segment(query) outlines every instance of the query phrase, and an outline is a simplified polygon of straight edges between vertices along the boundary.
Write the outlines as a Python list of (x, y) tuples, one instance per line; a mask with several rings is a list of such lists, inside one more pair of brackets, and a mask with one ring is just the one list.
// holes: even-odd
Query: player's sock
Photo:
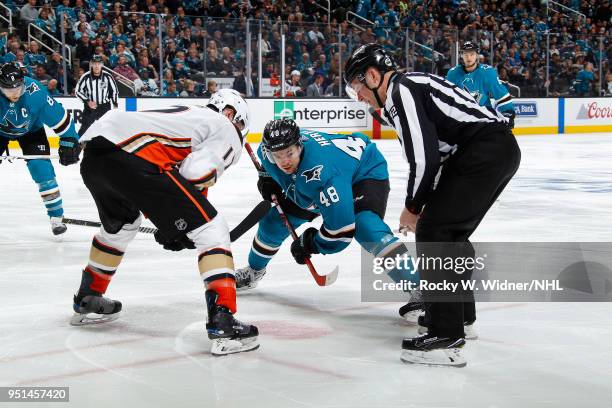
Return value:
[(280, 245), (276, 247), (265, 243), (256, 236), (254, 237), (252, 245), (251, 250), (249, 254), (248, 261), (248, 265), (255, 270), (265, 270), (266, 266), (278, 251), (280, 247)]
[(67, 228), (65, 224), (62, 221), (63, 212), (62, 200), (59, 188), (55, 178), (53, 179), (38, 183), (39, 192), (47, 211), (47, 213), (50, 218), (51, 227), (53, 235), (60, 235), (66, 232)]
[(205, 285), (207, 291), (212, 290), (216, 292), (218, 296), (217, 303), (228, 308), (234, 313), (236, 312), (236, 287), (234, 271), (233, 257), (231, 251), (221, 248), (213, 248), (200, 254), (198, 258), (198, 265), (201, 278)]
[(39, 193), (42, 199), (47, 211), (49, 217), (62, 217), (63, 213), (62, 200), (60, 192), (59, 187), (55, 178), (38, 183)]
[(83, 296), (89, 294), (104, 294), (123, 257), (124, 252), (104, 243), (97, 236), (92, 239), (92, 245), (90, 251), (90, 255), (88, 264), (83, 271), (81, 285), (77, 296)]

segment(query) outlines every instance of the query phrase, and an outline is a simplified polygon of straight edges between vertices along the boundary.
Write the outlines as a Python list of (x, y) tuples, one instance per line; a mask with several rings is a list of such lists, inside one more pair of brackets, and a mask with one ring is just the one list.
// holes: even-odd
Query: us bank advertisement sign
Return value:
[(556, 127), (558, 124), (557, 116), (558, 108), (558, 101), (555, 99), (533, 98), (535, 99), (517, 99), (513, 99), (514, 108), (516, 116), (515, 119), (515, 127), (543, 129), (549, 127), (554, 127), (556, 132)]
[(518, 101), (514, 103), (514, 107), (515, 113), (517, 117), (526, 118), (532, 118), (538, 116), (538, 107), (536, 101)]
[(364, 128), (368, 127), (368, 115), (366, 105), (358, 102), (347, 100), (333, 100), (328, 101), (316, 100), (278, 100), (274, 102), (274, 119), (287, 118), (294, 119), (298, 125), (309, 128), (330, 129)]

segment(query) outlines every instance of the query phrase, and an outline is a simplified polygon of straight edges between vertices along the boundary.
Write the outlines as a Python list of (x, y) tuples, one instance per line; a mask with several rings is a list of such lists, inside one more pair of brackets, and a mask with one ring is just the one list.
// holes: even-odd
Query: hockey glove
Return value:
[(179, 237), (172, 240), (167, 238), (166, 238), (160, 230), (154, 233), (154, 237), (157, 242), (162, 245), (164, 249), (172, 251), (180, 251), (184, 249), (195, 249), (195, 245), (186, 235), (182, 235)]
[(59, 152), (59, 158), (60, 164), (66, 166), (77, 163), (79, 160), (79, 155), (81, 151), (81, 147), (76, 139), (72, 138), (60, 139), (58, 154)]
[(258, 189), (260, 192), (264, 200), (272, 201), (272, 195), (275, 195), (280, 198), (282, 195), (282, 188), (268, 173), (260, 172), (259, 178), (257, 184)]
[(314, 239), (318, 231), (316, 228), (312, 227), (305, 230), (303, 234), (296, 240), (294, 240), (291, 246), (291, 252), (294, 258), (298, 264), (305, 264), (307, 258), (309, 258), (311, 254), (315, 254), (320, 252), (316, 249)]
[(516, 115), (514, 111), (505, 111), (501, 113), (503, 114), (502, 115), (509, 119), (509, 123), (508, 124), (511, 130), (512, 129), (514, 128), (514, 119)]

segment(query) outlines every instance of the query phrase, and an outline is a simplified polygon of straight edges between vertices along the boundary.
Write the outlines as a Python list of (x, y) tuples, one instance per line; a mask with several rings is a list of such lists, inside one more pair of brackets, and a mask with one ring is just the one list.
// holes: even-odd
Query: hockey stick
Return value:
[(0, 161), (5, 160), (7, 160), (7, 162), (11, 163), (15, 160), (22, 160), (51, 159), (56, 159), (60, 157), (57, 155), (23, 155), (19, 156), (15, 155), (3, 155), (1, 156), (0, 157)]
[[(264, 217), (271, 207), (271, 203), (267, 201), (261, 201), (251, 211), (230, 233), (230, 241), (234, 242), (248, 231)], [(99, 227), (103, 224), (99, 223), (101, 222), (67, 218), (64, 217), (62, 221), (67, 224), (94, 227)], [(145, 227), (141, 226), (138, 230), (140, 232), (153, 234), (159, 230), (154, 227)]]
[(379, 122), (381, 124), (388, 127), (390, 126), (385, 119), (382, 118), (382, 117), (374, 108), (370, 107), (369, 110), (369, 112), (373, 118)]
[[(92, 227), (100, 227), (102, 226), (101, 222), (69, 218), (63, 217), (62, 222), (66, 224), (85, 226)], [(154, 227), (146, 227), (140, 226), (138, 232), (154, 234), (158, 229)]]
[[(305, 262), (311, 274), (316, 282), (319, 286), (328, 286), (334, 283), (337, 278), (339, 268), (337, 265), (328, 275), (319, 275), (316, 270), (310, 258), (311, 257), (306, 257)], [(281, 207), (275, 195), (272, 195), (273, 202), (276, 206), (276, 208), (279, 213), (280, 217), (294, 240), (299, 239), (294, 227), (291, 224)], [(264, 171), (253, 151), (249, 143), (245, 141), (245, 147), (256, 169), (260, 172)]]

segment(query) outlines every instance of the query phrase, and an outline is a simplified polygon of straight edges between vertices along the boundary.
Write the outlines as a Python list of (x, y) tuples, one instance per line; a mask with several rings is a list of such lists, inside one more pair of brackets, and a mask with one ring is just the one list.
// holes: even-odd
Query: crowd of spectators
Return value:
[[(0, 35), (0, 57), (3, 62), (13, 61), (46, 85), (53, 94), (72, 93), (76, 80), (86, 70), (92, 55), (100, 55), (108, 68), (132, 82), (139, 96), (204, 97), (210, 95), (222, 81), (245, 95), (250, 88), (255, 95), (259, 89), (278, 95), (281, 81), (285, 81), (288, 95), (312, 97), (340, 96), (342, 91), (341, 66), (358, 44), (377, 41), (393, 53), (400, 64), (410, 70), (431, 72), (443, 75), (456, 61), (456, 44), (469, 40), (478, 42), (482, 62), (495, 65), (501, 79), (520, 87), (522, 96), (569, 95), (612, 95), (612, 39), (611, 8), (609, 0), (558, 0), (570, 9), (564, 9), (535, 0), (333, 0), (331, 15), (314, 0), (119, 0), (112, 2), (89, 0), (9, 0), (3, 3), (13, 10), (15, 31)], [(63, 39), (71, 50), (71, 64), (64, 76), (61, 52), (54, 41), (40, 34), (41, 30)], [(251, 35), (252, 62), (250, 77), (246, 66), (247, 24)], [(257, 35), (261, 33), (262, 81), (258, 82)], [(281, 72), (281, 33), (285, 35), (285, 72)], [(41, 29), (32, 31), (37, 40), (27, 42), (29, 23)]]

